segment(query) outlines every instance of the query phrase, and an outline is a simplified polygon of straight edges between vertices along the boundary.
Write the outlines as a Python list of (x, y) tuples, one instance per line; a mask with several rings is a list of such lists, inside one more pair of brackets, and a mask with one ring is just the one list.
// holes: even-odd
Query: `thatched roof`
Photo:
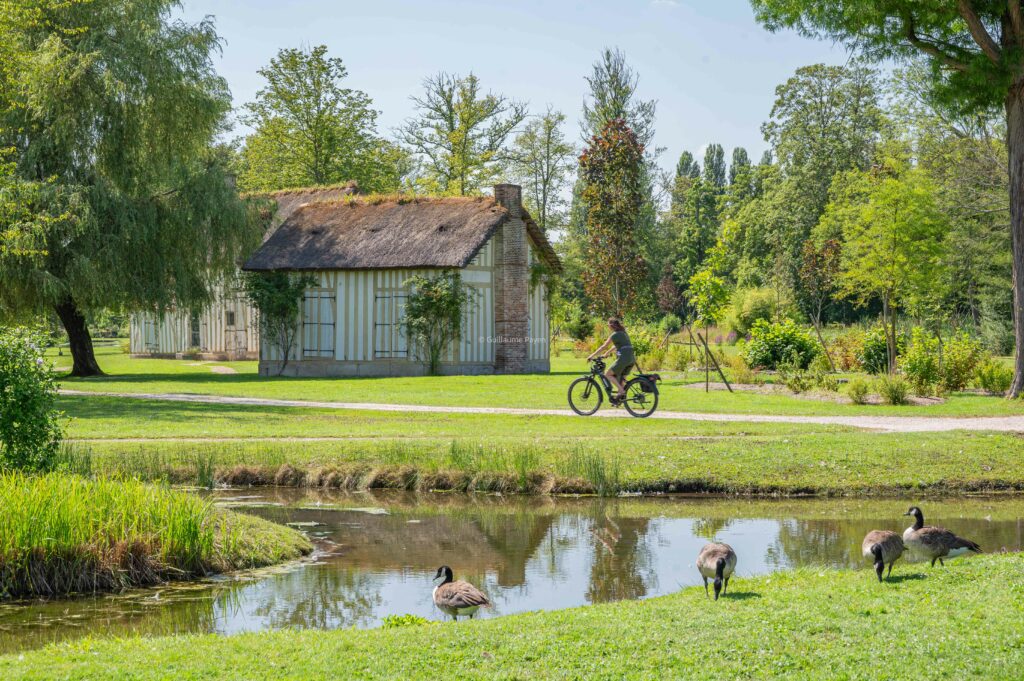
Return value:
[(276, 201), (276, 207), (272, 227), (276, 228), (301, 206), (310, 203), (340, 200), (347, 196), (358, 194), (358, 185), (354, 180), (341, 185), (320, 187), (289, 189), (266, 193), (259, 195)]
[[(461, 198), (383, 197), (344, 197), (339, 200), (322, 200), (317, 196), (311, 201), (292, 207), (286, 218), (244, 265), (244, 270), (324, 270), (410, 268), (461, 268), (468, 265), (508, 217), (508, 212), (491, 197)], [(527, 230), (542, 258), (553, 271), (560, 271), (561, 266), (550, 244), (534, 221), (526, 215)]]

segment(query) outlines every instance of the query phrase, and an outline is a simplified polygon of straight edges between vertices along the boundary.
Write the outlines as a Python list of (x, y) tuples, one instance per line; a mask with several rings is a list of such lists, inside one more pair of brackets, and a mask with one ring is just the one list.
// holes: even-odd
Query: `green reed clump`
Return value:
[(580, 478), (590, 483), (597, 495), (602, 496), (615, 496), (622, 490), (620, 466), (618, 457), (607, 458), (600, 453), (588, 451), (577, 448), (559, 465), (559, 471), (561, 475), (571, 478)]
[(171, 575), (205, 573), (214, 563), (214, 527), (208, 521), (212, 506), (198, 497), (178, 491), (133, 480), (91, 479), (60, 473), (32, 477), (14, 472), (0, 474), (0, 593), (0, 597), (50, 595), (80, 591), (110, 590), (136, 584), (154, 583)]

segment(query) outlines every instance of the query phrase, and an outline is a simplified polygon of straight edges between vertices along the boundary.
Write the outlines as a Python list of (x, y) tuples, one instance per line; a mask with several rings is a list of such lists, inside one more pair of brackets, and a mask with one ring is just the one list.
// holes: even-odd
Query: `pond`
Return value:
[[(71, 600), (0, 604), (0, 653), (38, 647), (50, 642), (86, 636), (160, 635), (209, 632), (226, 634), (284, 628), (375, 627), (387, 615), (413, 613), (434, 619), (444, 618), (431, 602), (432, 578), (440, 564), (451, 565), (457, 577), (480, 584), (495, 604), (478, 617), (664, 595), (701, 582), (693, 563), (701, 546), (712, 538), (732, 544), (738, 555), (737, 579), (798, 566), (863, 567), (865, 580), (875, 576), (860, 555), (860, 541), (869, 529), (901, 529), (910, 524), (903, 516), (908, 500), (864, 499), (745, 500), (702, 497), (620, 498), (616, 499), (520, 498), (442, 494), (349, 494), (276, 488), (250, 490), (223, 490), (212, 493), (215, 502), (301, 528), (312, 536), (318, 549), (310, 560), (281, 567), (193, 583)], [(920, 501), (928, 523), (943, 525), (993, 551), (1024, 548), (1024, 499), (991, 497)], [(929, 570), (927, 565), (900, 562), (894, 572)]]

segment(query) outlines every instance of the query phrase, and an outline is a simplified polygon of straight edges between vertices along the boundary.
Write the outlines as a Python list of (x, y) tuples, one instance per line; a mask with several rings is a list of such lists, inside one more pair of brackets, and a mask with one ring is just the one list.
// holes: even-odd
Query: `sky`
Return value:
[(722, 143), (728, 156), (734, 146), (744, 146), (755, 161), (767, 147), (759, 130), (771, 111), (775, 87), (791, 76), (798, 67), (814, 63), (845, 64), (848, 54), (842, 46), (803, 38), (791, 32), (771, 34), (756, 23), (747, 0), (433, 0), (184, 0), (184, 17), (191, 22), (211, 16), (225, 44), (215, 66), (230, 85), (236, 108), (253, 99), (262, 82), (257, 72), (282, 48), (327, 45), (330, 56), (342, 58), (350, 73), (345, 86), (366, 91), (380, 112), (380, 132), (387, 135), (415, 112), (409, 96), (422, 93), (422, 79), (440, 71), (459, 74), (476, 73), (485, 89), (530, 103), (531, 112), (541, 112), (549, 103), (567, 115), (570, 139), (579, 140), (579, 116), (587, 89), (585, 79), (603, 47), (618, 47), (639, 76), (638, 97), (657, 101), (655, 146), (667, 148), (659, 162), (669, 169), (684, 149), (701, 157), (708, 142)]

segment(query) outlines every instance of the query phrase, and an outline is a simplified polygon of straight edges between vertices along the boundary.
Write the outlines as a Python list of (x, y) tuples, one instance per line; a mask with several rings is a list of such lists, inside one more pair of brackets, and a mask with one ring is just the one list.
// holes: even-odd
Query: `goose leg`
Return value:
[(931, 567), (934, 567), (935, 561), (938, 559), (935, 557), (933, 557), (931, 561)]
[(893, 562), (889, 564), (888, 571), (886, 576), (891, 578), (891, 574), (895, 560)]
[(704, 583), (706, 594), (707, 597), (710, 598), (710, 596), (708, 588), (708, 582), (707, 577), (706, 577), (702, 575), (702, 578)]
[(724, 581), (724, 585), (723, 594), (727, 592), (729, 582), (729, 578), (727, 576)]
[(938, 558), (940, 565), (941, 566), (945, 567), (944, 566), (944, 563), (942, 557), (940, 557)]

